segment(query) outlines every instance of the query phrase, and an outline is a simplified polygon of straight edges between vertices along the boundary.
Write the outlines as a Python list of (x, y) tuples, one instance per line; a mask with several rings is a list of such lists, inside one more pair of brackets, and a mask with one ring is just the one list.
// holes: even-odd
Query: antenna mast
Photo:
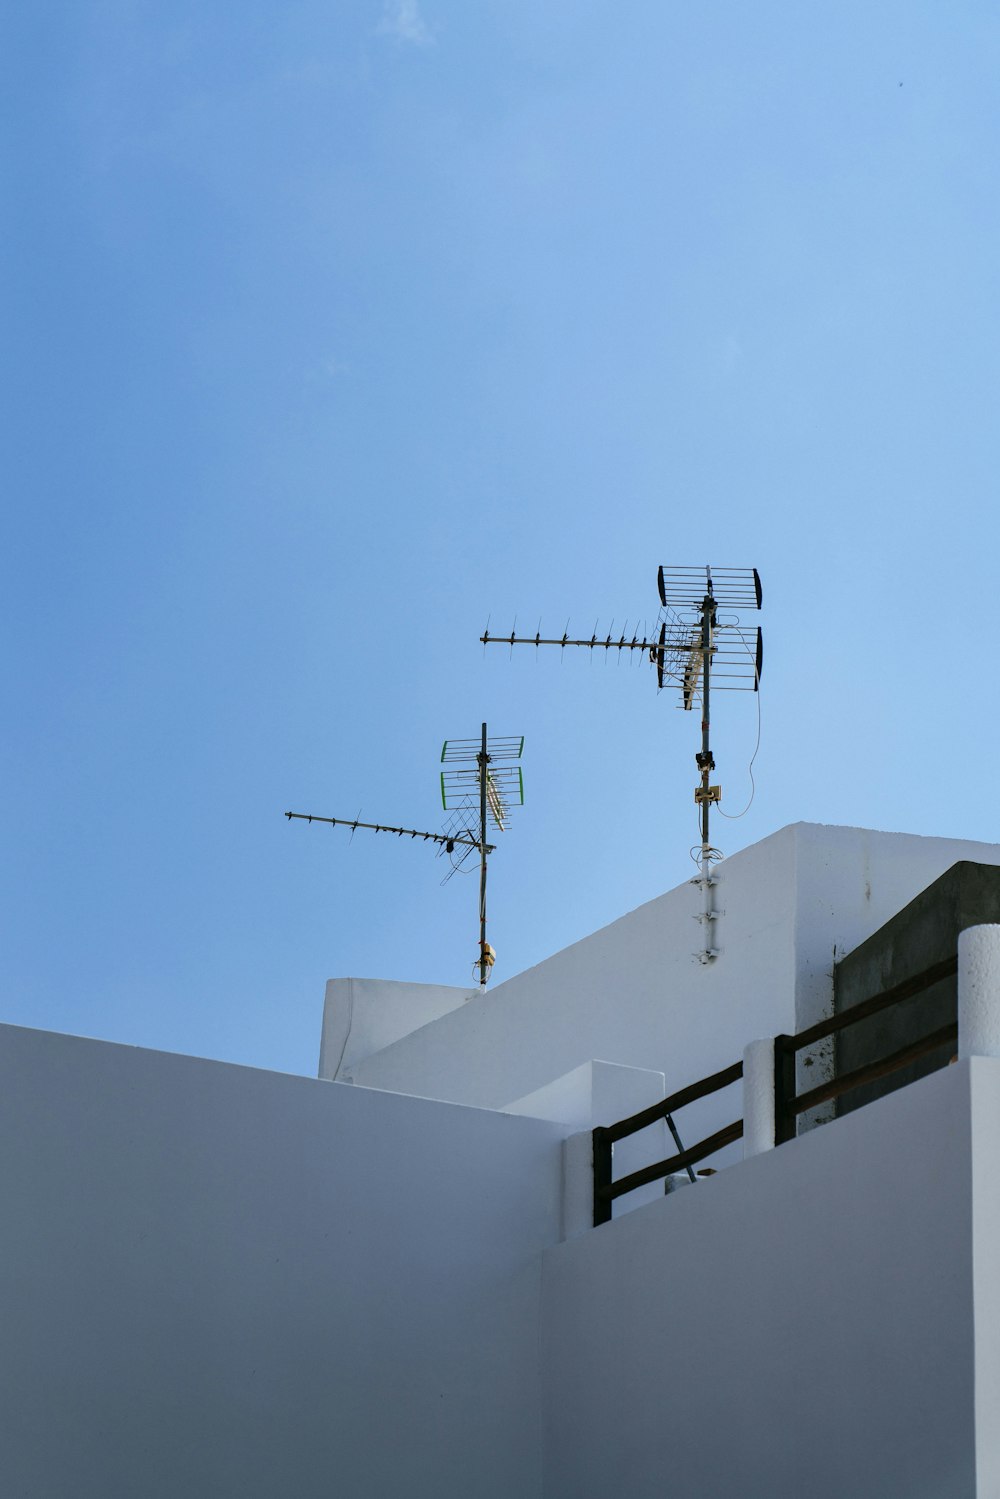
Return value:
[(710, 784), (710, 776), (715, 764), (710, 745), (710, 693), (714, 630), (716, 626), (716, 608), (710, 567), (706, 567), (706, 591), (701, 603), (700, 650), (702, 665), (702, 747), (695, 759), (701, 773), (701, 783), (694, 796), (700, 807), (701, 843), (698, 883), (702, 889), (703, 907), (700, 918), (703, 928), (703, 945), (698, 959), (707, 964), (717, 955), (712, 941), (711, 924), (716, 918), (712, 894), (715, 881), (711, 873), (712, 847), (709, 834), (710, 805), (721, 800), (721, 786)]
[(721, 787), (710, 780), (715, 764), (710, 741), (710, 707), (713, 678), (716, 690), (758, 690), (762, 666), (762, 635), (758, 626), (753, 633), (740, 624), (739, 614), (720, 624), (718, 610), (761, 609), (762, 591), (757, 569), (713, 568), (707, 567), (658, 567), (657, 581), (661, 610), (657, 628), (599, 638), (596, 628), (591, 638), (569, 638), (568, 629), (561, 637), (523, 636), (482, 634), (482, 644), (574, 646), (588, 649), (643, 654), (656, 666), (658, 689), (671, 685), (680, 690), (682, 708), (689, 711), (701, 698), (701, 749), (695, 756), (701, 780), (695, 791), (701, 835), (697, 877), (692, 882), (702, 888), (702, 909), (697, 918), (703, 929), (702, 948), (695, 956), (706, 965), (717, 956), (711, 932), (719, 914), (714, 907), (712, 863), (721, 856), (709, 841), (711, 804), (721, 802)]

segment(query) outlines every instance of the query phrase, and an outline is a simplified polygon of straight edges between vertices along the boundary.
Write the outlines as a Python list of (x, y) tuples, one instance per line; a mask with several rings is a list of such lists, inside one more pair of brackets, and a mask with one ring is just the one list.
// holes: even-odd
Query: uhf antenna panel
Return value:
[[(678, 687), (682, 698), (678, 705), (688, 711), (701, 701), (705, 677), (702, 650), (702, 618), (704, 599), (711, 593), (716, 618), (711, 630), (711, 682), (716, 691), (757, 691), (763, 666), (762, 634), (759, 627), (747, 629), (732, 610), (760, 609), (763, 597), (757, 569), (668, 568), (660, 566), (657, 578), (661, 607), (661, 621), (654, 657), (659, 688)], [(717, 616), (720, 608), (725, 611), (721, 622)]]
[(647, 659), (655, 666), (658, 689), (673, 688), (679, 693), (678, 707), (690, 711), (697, 705), (701, 712), (702, 742), (696, 758), (701, 780), (694, 794), (700, 817), (701, 841), (697, 882), (702, 888), (704, 899), (700, 915), (705, 939), (698, 958), (707, 964), (717, 955), (710, 932), (718, 914), (713, 907), (711, 863), (720, 856), (708, 838), (710, 806), (721, 801), (721, 787), (710, 782), (715, 763), (710, 744), (710, 691), (758, 691), (763, 662), (761, 628), (743, 624), (740, 612), (762, 609), (761, 581), (756, 568), (681, 567), (661, 565), (656, 574), (661, 610), (656, 629), (600, 636), (596, 628), (590, 638), (570, 638), (568, 628), (561, 637), (524, 636), (483, 634), (481, 641), (486, 644), (580, 647)]
[(745, 569), (694, 567), (671, 567), (662, 565), (658, 568), (657, 583), (661, 605), (665, 607), (700, 609), (705, 592), (707, 574), (717, 607), (753, 608), (760, 610), (762, 603), (762, 592), (759, 574), (755, 568)]

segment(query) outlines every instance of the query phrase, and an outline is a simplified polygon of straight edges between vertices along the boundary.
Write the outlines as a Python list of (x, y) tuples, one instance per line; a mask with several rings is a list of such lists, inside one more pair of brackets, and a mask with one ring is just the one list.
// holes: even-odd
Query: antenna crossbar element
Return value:
[(657, 578), (660, 601), (664, 607), (699, 609), (706, 592), (706, 580), (717, 605), (725, 607), (762, 608), (762, 592), (759, 574), (755, 568), (673, 567), (660, 565)]
[[(751, 632), (737, 624), (720, 625), (716, 619), (710, 630), (711, 675), (712, 685), (719, 691), (758, 691), (763, 663), (762, 633), (758, 626)], [(683, 709), (690, 709), (700, 700), (703, 672), (701, 623), (685, 623), (675, 618), (662, 624), (656, 651), (657, 678), (660, 689), (673, 684), (681, 690)]]
[[(523, 751), (524, 736), (493, 736), (487, 738), (486, 752), (491, 763), (519, 760)], [(481, 740), (448, 740), (444, 742), (441, 757), (442, 763), (452, 763), (463, 762), (476, 765), (482, 750)]]
[(485, 793), (488, 822), (497, 830), (504, 831), (511, 806), (519, 806), (524, 804), (523, 775), (519, 765), (494, 767), (487, 765), (484, 779), (478, 767), (441, 772), (441, 786), (442, 804), (445, 809), (472, 812), (478, 807), (480, 799), (481, 780), (485, 779)]
[[(421, 830), (361, 821), (357, 819), (343, 819), (288, 811), (284, 814), (288, 820), (296, 819), (356, 829), (361, 828), (434, 843), (445, 846), (464, 845), (473, 850), (480, 849), (480, 841), (469, 828), (440, 834)], [(486, 852), (494, 852), (494, 845), (486, 845)]]

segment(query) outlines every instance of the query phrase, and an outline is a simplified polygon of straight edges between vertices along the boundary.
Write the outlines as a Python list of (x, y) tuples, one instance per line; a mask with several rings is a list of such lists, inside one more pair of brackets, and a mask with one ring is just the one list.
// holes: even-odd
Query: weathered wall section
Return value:
[[(846, 1011), (868, 998), (918, 976), (957, 953), (959, 933), (970, 926), (1000, 922), (1000, 868), (961, 860), (924, 890), (876, 932), (837, 963), (834, 978), (836, 1013)], [(835, 1044), (837, 1073), (843, 1074), (890, 1054), (957, 1020), (957, 977), (953, 974), (918, 994), (839, 1033)], [(957, 1050), (957, 1043), (949, 1043), (900, 1071), (849, 1093), (839, 1101), (838, 1112), (843, 1115), (944, 1066)]]

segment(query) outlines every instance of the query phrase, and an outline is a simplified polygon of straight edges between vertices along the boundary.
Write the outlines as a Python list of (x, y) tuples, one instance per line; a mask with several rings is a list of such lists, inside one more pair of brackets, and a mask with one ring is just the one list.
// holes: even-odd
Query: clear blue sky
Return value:
[[(1000, 318), (1000, 14), (987, 0), (792, 3), (554, 0), (240, 0), (42, 0), (2, 7), (4, 426), (2, 1020), (311, 1073), (315, 1067), (324, 979), (345, 973), (464, 984), (477, 950), (474, 881), (451, 880), (426, 848), (284, 821), (285, 808), (439, 826), (438, 757), (444, 737), (523, 732), (527, 802), (493, 862), (490, 917), (500, 980), (689, 876), (697, 729), (648, 674), (591, 660), (482, 653), (484, 623), (582, 627), (655, 615), (658, 562), (757, 565), (765, 582), (763, 732), (752, 811), (716, 835), (729, 853), (799, 818), (997, 840), (995, 629)], [(720, 712), (715, 751), (729, 811), (743, 806), (756, 725), (751, 698), (731, 697)]]

